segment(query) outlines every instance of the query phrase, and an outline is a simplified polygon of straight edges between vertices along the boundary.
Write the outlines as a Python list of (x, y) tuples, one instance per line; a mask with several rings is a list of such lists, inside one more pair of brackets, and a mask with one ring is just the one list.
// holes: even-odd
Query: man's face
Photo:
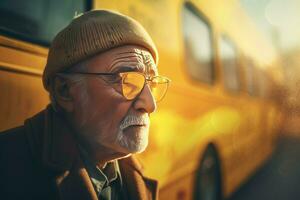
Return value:
[[(73, 96), (74, 105), (73, 120), (78, 131), (80, 138), (88, 145), (93, 149), (98, 149), (102, 147), (118, 153), (129, 154), (143, 151), (146, 147), (148, 143), (149, 119), (149, 114), (155, 111), (156, 105), (150, 90), (147, 84), (138, 97), (132, 100), (127, 100), (120, 91), (121, 83), (115, 83), (110, 77), (100, 76), (92, 76), (86, 76), (84, 87), (75, 87), (70, 90)], [(122, 46), (98, 55), (90, 59), (84, 63), (86, 67), (85, 72), (98, 73), (111, 73), (129, 71), (136, 71), (141, 72), (149, 76), (157, 75), (157, 68), (150, 53), (146, 50), (137, 46)]]

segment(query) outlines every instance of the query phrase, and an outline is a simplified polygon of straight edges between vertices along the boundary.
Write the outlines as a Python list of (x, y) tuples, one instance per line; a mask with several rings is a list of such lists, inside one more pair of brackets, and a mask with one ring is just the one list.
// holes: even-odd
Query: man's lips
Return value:
[(124, 129), (122, 130), (126, 130), (130, 128), (138, 128), (147, 127), (147, 125), (145, 124), (133, 124), (135, 125), (130, 125), (128, 126)]
[(128, 115), (128, 117), (127, 115), (121, 123), (120, 126), (121, 130), (123, 130), (129, 127), (136, 127), (145, 126), (149, 126), (149, 117), (145, 115), (141, 116)]

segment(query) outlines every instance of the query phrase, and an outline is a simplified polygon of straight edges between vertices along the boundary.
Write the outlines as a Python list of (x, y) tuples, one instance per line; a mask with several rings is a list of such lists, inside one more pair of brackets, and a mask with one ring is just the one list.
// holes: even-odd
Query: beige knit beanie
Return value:
[(73, 19), (71, 23), (56, 35), (50, 47), (46, 66), (45, 67), (43, 75), (43, 82), (45, 89), (49, 91), (49, 86), (51, 78), (58, 72), (65, 71), (79, 62), (84, 60), (94, 55), (108, 50), (112, 48), (127, 45), (137, 45), (146, 48), (152, 55), (155, 62), (158, 63), (158, 55), (157, 50), (151, 38), (139, 22), (129, 17), (113, 11), (105, 10), (94, 10), (85, 13), (77, 18)]

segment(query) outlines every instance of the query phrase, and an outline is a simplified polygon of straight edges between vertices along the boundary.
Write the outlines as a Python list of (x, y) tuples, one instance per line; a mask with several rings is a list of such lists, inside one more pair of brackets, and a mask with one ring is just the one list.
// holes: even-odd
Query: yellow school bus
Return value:
[(163, 101), (159, 103), (157, 112), (151, 116), (150, 144), (147, 150), (138, 156), (143, 164), (146, 175), (159, 180), (160, 199), (174, 200), (193, 199), (220, 199), (228, 197), (268, 159), (274, 147), (281, 120), (281, 113), (277, 102), (274, 88), (280, 85), (281, 78), (277, 62), (278, 58), (273, 48), (261, 35), (251, 20), (237, 1), (209, 0), (142, 0), (138, 1), (134, 0), (121, 1), (117, 0), (74, 1), (64, 0), (43, 0), (37, 1), (30, 0), (26, 1), (4, 1), (0, 3), (0, 108), (0, 131), (22, 124), (24, 119), (34, 114), (45, 107), (49, 101), (48, 97), (42, 86), (41, 76), (46, 60), (49, 45), (54, 35), (72, 19), (74, 15), (92, 9), (112, 9), (130, 16), (141, 22), (149, 32), (157, 46), (159, 53), (159, 73), (171, 78), (172, 82), (167, 95)]

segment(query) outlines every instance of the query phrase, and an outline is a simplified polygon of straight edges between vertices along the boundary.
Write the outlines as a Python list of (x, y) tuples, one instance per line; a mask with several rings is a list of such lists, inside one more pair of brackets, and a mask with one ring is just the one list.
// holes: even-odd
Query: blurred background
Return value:
[(254, 21), (259, 28), (261, 32), (265, 35), (266, 39), (270, 41), (280, 54), (284, 80), (284, 89), (282, 95), (284, 96), (283, 105), (286, 116), (285, 121), (283, 124), (283, 133), (299, 136), (300, 128), (300, 102), (299, 98), (300, 92), (300, 0), (240, 0), (241, 4), (249, 15)]
[(0, 131), (21, 125), (28, 118), (45, 108), (49, 101), (48, 93), (43, 88), (41, 79), (51, 41), (57, 33), (79, 15), (92, 9), (112, 9), (137, 19), (146, 29), (154, 40), (159, 52), (159, 70), (161, 74), (169, 77), (172, 81), (167, 94), (162, 102), (159, 102), (157, 112), (151, 116), (150, 142), (146, 151), (137, 156), (145, 167), (145, 175), (159, 180), (160, 199), (173, 200), (218, 200), (222, 199), (239, 200), (300, 200), (300, 169), (300, 0), (137, 0), (0, 0)]

